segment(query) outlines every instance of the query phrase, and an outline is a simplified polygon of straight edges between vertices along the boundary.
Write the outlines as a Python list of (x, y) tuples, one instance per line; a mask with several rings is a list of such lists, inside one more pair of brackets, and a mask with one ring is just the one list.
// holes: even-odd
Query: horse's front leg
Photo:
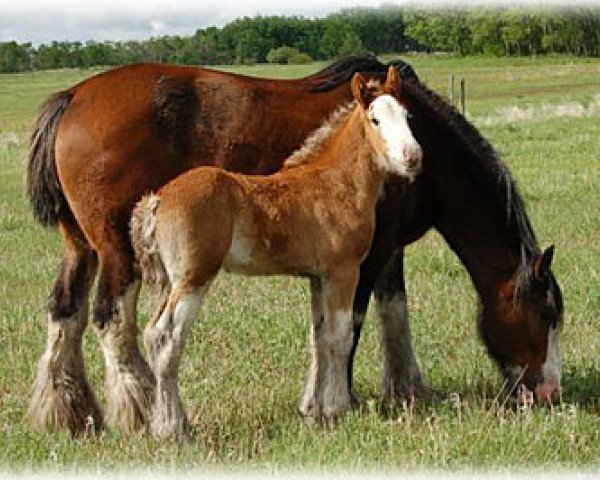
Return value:
[(353, 342), (353, 328), (352, 311), (353, 301), (359, 275), (359, 265), (348, 265), (334, 269), (323, 282), (324, 321), (321, 345), (325, 362), (323, 389), (323, 415), (329, 419), (335, 418), (351, 407), (352, 403), (352, 398), (348, 382), (348, 368)]
[(403, 248), (398, 248), (381, 271), (374, 289), (377, 314), (379, 318), (381, 344), (383, 356), (383, 372), (382, 387), (384, 399), (393, 405), (403, 401), (413, 401), (418, 398), (427, 401), (435, 401), (442, 398), (441, 394), (428, 386), (419, 368), (413, 349), (409, 324), (403, 266)]
[(203, 299), (210, 285), (210, 281), (197, 288), (185, 288), (175, 285), (162, 311), (157, 312), (147, 326), (144, 335), (144, 340), (148, 354), (149, 362), (156, 378), (156, 390), (150, 423), (150, 432), (156, 439), (166, 439), (171, 438), (178, 441), (183, 441), (187, 439), (189, 425), (185, 409), (180, 397), (178, 383), (178, 375), (180, 363), (189, 330), (200, 309)]
[(114, 425), (129, 433), (143, 429), (147, 427), (153, 400), (155, 383), (153, 374), (140, 351), (137, 338), (138, 334), (136, 309), (140, 285), (140, 280), (134, 277), (132, 264), (133, 258), (125, 243), (116, 241), (104, 244), (104, 248), (98, 251), (100, 267), (98, 285), (94, 313), (94, 322), (104, 355), (106, 367), (105, 380), (107, 396), (107, 420), (109, 424)]

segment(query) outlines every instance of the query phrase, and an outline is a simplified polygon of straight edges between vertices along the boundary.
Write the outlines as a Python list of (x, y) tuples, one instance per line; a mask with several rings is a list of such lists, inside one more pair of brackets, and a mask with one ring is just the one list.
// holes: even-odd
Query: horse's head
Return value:
[(398, 174), (412, 181), (420, 171), (422, 159), (422, 149), (413, 136), (408, 124), (408, 110), (400, 95), (401, 90), (400, 79), (396, 69), (391, 65), (387, 75), (386, 83), (382, 86), (377, 82), (367, 82), (358, 72), (354, 75), (351, 85), (354, 97), (364, 112), (365, 128), (367, 139), (376, 152), (379, 165), (387, 172)]
[(561, 362), (559, 348), (559, 334), (563, 311), (563, 305), (560, 289), (550, 269), (554, 249), (553, 245), (531, 260), (527, 261), (524, 254), (521, 265), (513, 277), (502, 284), (497, 305), (482, 312), (480, 322), (481, 334), (490, 354), (494, 358), (513, 392), (517, 393), (521, 384), (533, 392), (538, 400), (551, 402), (559, 396)]

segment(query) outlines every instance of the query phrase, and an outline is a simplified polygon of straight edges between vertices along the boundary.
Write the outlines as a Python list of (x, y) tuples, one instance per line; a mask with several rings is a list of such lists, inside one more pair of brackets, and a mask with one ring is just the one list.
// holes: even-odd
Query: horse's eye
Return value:
[(379, 124), (379, 120), (377, 118), (373, 117), (372, 116), (371, 121), (375, 126), (378, 126)]

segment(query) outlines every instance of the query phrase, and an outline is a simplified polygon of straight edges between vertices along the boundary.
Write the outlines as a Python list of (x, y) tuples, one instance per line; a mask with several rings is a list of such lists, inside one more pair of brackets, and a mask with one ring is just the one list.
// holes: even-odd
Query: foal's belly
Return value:
[(262, 237), (258, 236), (249, 239), (238, 232), (233, 236), (230, 248), (221, 265), (223, 269), (229, 272), (250, 275), (302, 275), (314, 273), (315, 267), (318, 261), (303, 252), (297, 251), (296, 244), (293, 240), (285, 241), (280, 237)]

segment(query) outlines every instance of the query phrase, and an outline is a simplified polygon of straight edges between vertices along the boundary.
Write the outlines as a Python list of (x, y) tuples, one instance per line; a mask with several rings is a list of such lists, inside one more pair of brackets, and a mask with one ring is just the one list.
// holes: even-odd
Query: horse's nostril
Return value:
[(419, 145), (405, 145), (403, 149), (403, 154), (405, 159), (407, 163), (411, 168), (418, 167), (422, 160), (422, 151)]
[(560, 399), (560, 388), (558, 384), (554, 382), (550, 382), (538, 386), (535, 390), (537, 400), (540, 402), (553, 403)]

